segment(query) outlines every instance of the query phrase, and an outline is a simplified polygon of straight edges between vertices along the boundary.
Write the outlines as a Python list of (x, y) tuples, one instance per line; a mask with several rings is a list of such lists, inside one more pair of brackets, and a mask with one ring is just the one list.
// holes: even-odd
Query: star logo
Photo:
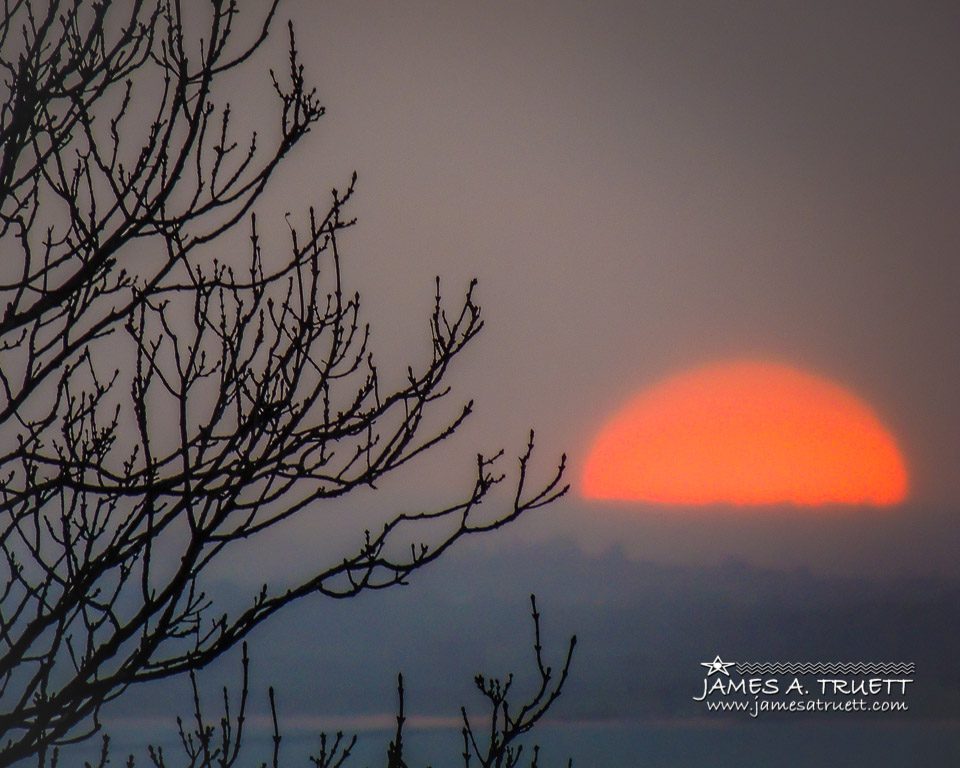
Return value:
[(730, 674), (728, 668), (735, 665), (735, 662), (723, 662), (718, 654), (712, 662), (703, 662), (700, 664), (708, 669), (707, 677), (719, 672), (728, 676), (729, 678)]

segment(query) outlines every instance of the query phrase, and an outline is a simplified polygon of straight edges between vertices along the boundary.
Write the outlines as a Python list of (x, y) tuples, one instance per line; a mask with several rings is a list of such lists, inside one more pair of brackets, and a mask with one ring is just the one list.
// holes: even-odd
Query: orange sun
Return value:
[(671, 377), (636, 397), (603, 428), (591, 448), (582, 477), (582, 492), (586, 498), (691, 505), (718, 504), (758, 505), (784, 503), (799, 505), (840, 504), (890, 505), (903, 501), (907, 492), (907, 472), (897, 443), (867, 404), (835, 383), (786, 365), (751, 361), (712, 365)]

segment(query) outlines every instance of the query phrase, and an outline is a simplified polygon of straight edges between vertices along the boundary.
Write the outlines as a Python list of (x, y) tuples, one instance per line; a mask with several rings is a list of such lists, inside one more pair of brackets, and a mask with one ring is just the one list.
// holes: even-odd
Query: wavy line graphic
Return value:
[(863, 675), (913, 675), (915, 671), (915, 662), (826, 662), (822, 661), (810, 662), (764, 662), (737, 662), (736, 671), (741, 674), (790, 674), (794, 675), (809, 674)]

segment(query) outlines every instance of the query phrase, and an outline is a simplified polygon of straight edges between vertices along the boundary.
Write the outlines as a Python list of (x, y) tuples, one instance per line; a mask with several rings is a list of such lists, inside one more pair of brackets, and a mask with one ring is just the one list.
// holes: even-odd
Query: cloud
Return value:
[[(776, 570), (734, 561), (708, 566), (658, 564), (632, 560), (615, 549), (589, 556), (570, 543), (512, 544), (492, 553), (487, 546), (464, 546), (421, 575), (412, 586), (338, 603), (319, 599), (302, 601), (252, 637), (254, 707), (269, 684), (277, 688), (285, 715), (310, 724), (379, 721), (394, 710), (396, 672), (405, 673), (408, 712), (420, 718), (455, 718), (462, 703), (475, 712), (482, 702), (473, 689), (473, 675), (517, 673), (518, 694), (532, 686), (532, 627), (529, 617), (529, 593), (536, 592), (541, 610), (545, 651), (550, 663), (560, 664), (568, 636), (576, 632), (579, 642), (569, 687), (551, 714), (569, 721), (681, 722), (702, 714), (690, 702), (701, 680), (700, 662), (719, 654), (728, 660), (871, 660), (915, 661), (919, 683), (910, 716), (936, 720), (954, 716), (960, 703), (955, 669), (946, 667), (960, 641), (960, 623), (955, 621), (960, 589), (955, 581), (901, 578), (881, 583), (853, 577), (818, 575), (804, 569)], [(170, 684), (131, 692), (123, 709), (141, 716), (186, 707), (187, 699)], [(237, 658), (206, 672), (211, 691), (236, 677)]]

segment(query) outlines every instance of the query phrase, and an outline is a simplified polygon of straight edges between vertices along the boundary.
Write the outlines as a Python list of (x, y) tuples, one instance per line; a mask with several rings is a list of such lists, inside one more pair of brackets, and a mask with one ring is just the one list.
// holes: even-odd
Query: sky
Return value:
[[(358, 171), (357, 226), (343, 238), (345, 281), (360, 290), (385, 378), (426, 357), (435, 274), (452, 300), (476, 277), (487, 326), (450, 375), (458, 398), (476, 398), (476, 413), (456, 438), (373, 493), (306, 516), (266, 541), (282, 580), (355, 533), (358, 518), (447, 500), (463, 487), (478, 449), (520, 454), (530, 426), (538, 430), (537, 471), (545, 478), (561, 450), (569, 453), (572, 490), (562, 501), (457, 552), (402, 591), (358, 599), (355, 613), (314, 600), (295, 606), (250, 641), (263, 658), (258, 675), (287, 688), (293, 717), (369, 717), (391, 711), (393, 675), (406, 667), (423, 715), (455, 714), (477, 667), (509, 663), (527, 642), (525, 595), (537, 589), (559, 653), (566, 635), (581, 632), (582, 663), (555, 716), (580, 723), (690, 723), (690, 677), (715, 653), (769, 658), (910, 658), (929, 671), (919, 710), (927, 722), (955, 721), (960, 703), (956, 663), (960, 486), (959, 345), (960, 309), (960, 60), (960, 6), (935, 2), (437, 2), (288, 2), (280, 13), (295, 20), (307, 76), (315, 82), (328, 112), (275, 178), (257, 212), (282, 235), (284, 214), (325, 198)], [(904, 453), (910, 477), (909, 499), (893, 508), (690, 508), (586, 501), (576, 487), (590, 444), (608, 418), (638, 393), (671, 375), (706, 364), (739, 359), (773, 360), (809, 370), (842, 385), (872, 407)], [(932, 745), (947, 759), (960, 748), (952, 732), (912, 730), (888, 719), (870, 723), (870, 731), (823, 733), (823, 749), (851, 741), (877, 749), (873, 765), (897, 764), (908, 742)], [(283, 52), (270, 46), (233, 90), (252, 113), (273, 114), (267, 69)], [(729, 751), (743, 733), (733, 727), (674, 760), (649, 753), (651, 764), (693, 765), (713, 749), (730, 761), (768, 753)], [(235, 562), (217, 574), (221, 586), (240, 594), (265, 577)], [(754, 729), (752, 738), (801, 750), (803, 733)], [(647, 731), (651, 747), (669, 755), (683, 739)], [(583, 765), (599, 764), (586, 735), (570, 747)], [(324, 692), (342, 705), (334, 711), (318, 702)], [(813, 764), (810, 748), (790, 764)], [(302, 652), (294, 673), (284, 664)]]
[[(892, 511), (849, 510), (839, 515), (721, 513), (676, 517), (673, 511), (584, 504), (576, 492), (529, 536), (564, 535), (592, 548), (619, 541), (639, 555), (670, 561), (692, 547), (691, 562), (709, 556), (718, 526), (734, 533), (717, 556), (760, 557), (753, 542), (789, 538), (789, 545), (767, 557), (824, 568), (822, 533), (829, 532), (828, 559), (865, 574), (871, 558), (895, 558), (898, 571), (956, 570), (954, 512), (960, 500), (960, 444), (954, 382), (960, 378), (960, 260), (956, 259), (960, 105), (953, 34), (960, 12), (946, 4), (690, 3), (396, 3), (336, 3), (287, 5), (301, 34), (304, 62), (329, 110), (296, 161), (286, 165), (269, 198), (286, 212), (292, 199), (314, 200), (358, 171), (357, 226), (346, 241), (345, 279), (361, 291), (384, 371), (425, 354), (425, 326), (437, 274), (453, 299), (476, 277), (488, 327), (451, 377), (463, 399), (476, 398), (478, 412), (456, 443), (433, 459), (445, 468), (483, 448), (521, 448), (528, 426), (537, 428), (545, 466), (561, 449), (570, 455), (574, 480), (601, 426), (632, 397), (673, 373), (730, 359), (762, 359), (791, 364), (834, 380), (870, 405), (901, 446), (910, 476), (909, 503)], [(396, 486), (401, 496), (442, 492), (412, 476)], [(867, 552), (843, 554), (857, 540)]]

